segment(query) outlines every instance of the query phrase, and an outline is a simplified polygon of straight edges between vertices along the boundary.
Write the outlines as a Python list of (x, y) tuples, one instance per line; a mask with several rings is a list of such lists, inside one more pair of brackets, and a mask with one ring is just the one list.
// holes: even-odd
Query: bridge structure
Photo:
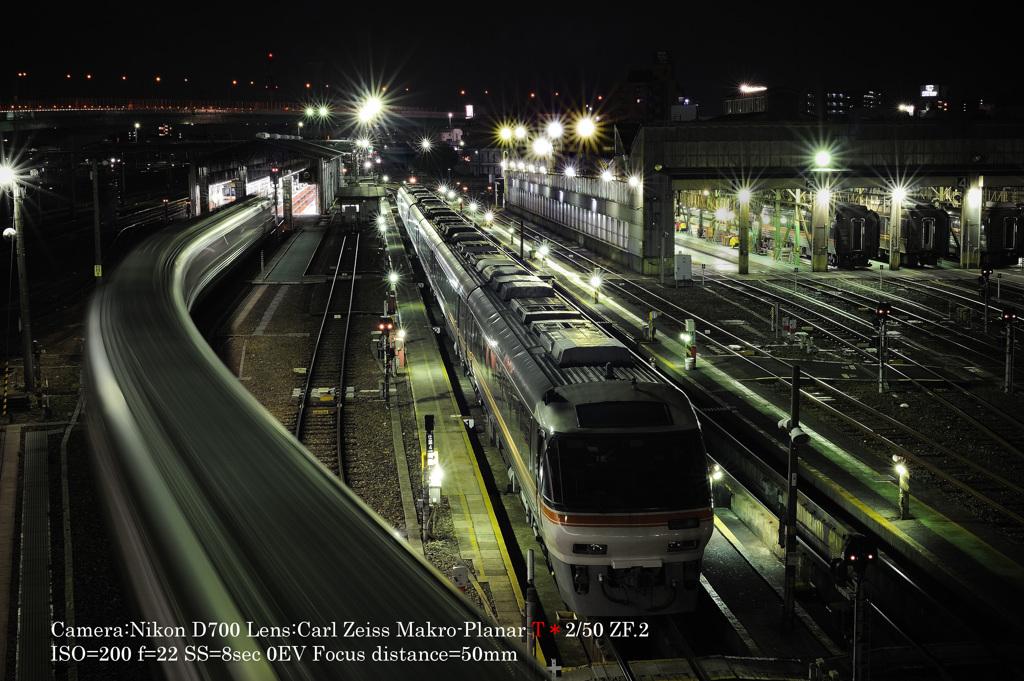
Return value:
[[(187, 159), (189, 170), (189, 196), (194, 214), (199, 216), (228, 201), (240, 200), (253, 194), (277, 197), (277, 208), (287, 219), (294, 199), (307, 189), (318, 211), (324, 213), (342, 187), (358, 176), (358, 165), (369, 152), (358, 145), (355, 138), (373, 127), (357, 124), (358, 112), (350, 107), (330, 107), (327, 111), (309, 110), (304, 104), (251, 101), (193, 101), (154, 99), (71, 99), (27, 102), (0, 102), (0, 134), (20, 136), (22, 145), (74, 151), (81, 156), (110, 146), (172, 154), (179, 161)], [(451, 120), (449, 111), (388, 107), (387, 122), (398, 127), (448, 126)], [(395, 148), (389, 154), (405, 158), (416, 153)], [(10, 145), (4, 153), (13, 154)]]
[[(297, 102), (277, 102), (230, 100), (184, 100), (133, 98), (77, 98), (31, 101), (0, 101), (0, 132), (41, 130), (57, 128), (64, 130), (91, 130), (103, 133), (131, 130), (136, 122), (163, 124), (175, 126), (218, 126), (222, 127), (259, 125), (277, 128), (274, 132), (301, 136), (302, 128), (308, 126), (318, 134), (352, 126), (345, 124), (357, 118), (358, 112), (350, 106), (332, 106), (323, 114), (316, 112), (310, 113), (308, 105)], [(389, 107), (388, 116), (419, 121), (434, 121), (448, 123), (450, 111), (402, 107)]]
[[(513, 170), (506, 172), (506, 202), (512, 211), (527, 213), (580, 243), (637, 271), (658, 272), (665, 256), (665, 238), (674, 232), (677, 205), (700, 206), (713, 211), (724, 207), (737, 216), (741, 273), (746, 272), (748, 236), (752, 219), (764, 205), (773, 206), (776, 217), (788, 208), (800, 213), (807, 208), (812, 271), (827, 270), (828, 223), (835, 201), (866, 203), (888, 217), (891, 243), (898, 243), (901, 204), (910, 199), (939, 202), (959, 213), (961, 231), (959, 264), (966, 269), (980, 266), (981, 212), (984, 201), (1021, 201), (1020, 192), (1024, 184), (1024, 120), (963, 120), (891, 119), (856, 123), (716, 121), (646, 125), (628, 134), (617, 129), (615, 158), (604, 178), (579, 172), (569, 175)], [(893, 248), (889, 266), (899, 268), (899, 253)]]

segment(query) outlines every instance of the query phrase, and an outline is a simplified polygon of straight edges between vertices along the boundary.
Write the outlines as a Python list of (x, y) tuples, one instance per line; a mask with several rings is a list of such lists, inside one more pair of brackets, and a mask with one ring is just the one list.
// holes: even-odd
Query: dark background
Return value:
[(119, 0), (106, 3), (75, 3), (59, 6), (20, 2), (0, 12), (6, 36), (0, 88), (21, 98), (115, 96), (296, 101), (344, 100), (384, 86), (395, 103), (455, 109), (468, 102), (491, 114), (533, 101), (562, 111), (606, 95), (634, 69), (648, 68), (654, 51), (668, 51), (683, 91), (712, 114), (740, 82), (852, 92), (873, 88), (891, 102), (912, 98), (922, 83), (939, 83), (953, 99), (1006, 99), (1018, 88), (1012, 17), (998, 18), (999, 11), (959, 7), (956, 13), (931, 5), (899, 6), (894, 3), (822, 4), (681, 3), (619, 6), (603, 13), (596, 5), (514, 7), (510, 4), (262, 3), (130, 3)]

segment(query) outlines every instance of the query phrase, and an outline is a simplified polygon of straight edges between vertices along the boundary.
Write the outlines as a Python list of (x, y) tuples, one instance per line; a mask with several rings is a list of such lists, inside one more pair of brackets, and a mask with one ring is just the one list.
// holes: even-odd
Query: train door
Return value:
[(851, 240), (852, 242), (850, 246), (852, 251), (864, 251), (866, 220), (863, 218), (856, 218), (851, 221)]
[(922, 218), (921, 223), (921, 249), (925, 251), (931, 251), (934, 247), (934, 239), (936, 226), (934, 218)]

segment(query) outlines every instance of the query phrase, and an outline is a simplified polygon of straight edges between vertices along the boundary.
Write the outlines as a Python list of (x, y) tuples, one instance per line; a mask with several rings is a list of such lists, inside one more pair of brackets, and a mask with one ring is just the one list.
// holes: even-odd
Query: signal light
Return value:
[(1003, 310), (1001, 318), (1006, 323), (1011, 323), (1017, 319), (1017, 313), (1016, 308), (1011, 307)]
[(845, 565), (853, 568), (858, 575), (862, 575), (869, 565), (877, 561), (877, 547), (873, 541), (864, 535), (851, 533), (847, 537), (842, 550), (842, 560)]
[(394, 327), (394, 323), (392, 319), (388, 317), (382, 317), (379, 322), (378, 329), (383, 332), (390, 332)]
[(884, 301), (880, 301), (877, 305), (876, 309), (877, 315), (880, 319), (888, 318), (891, 314), (891, 303)]
[(990, 267), (985, 267), (981, 269), (982, 275), (986, 279), (993, 273), (993, 269)]

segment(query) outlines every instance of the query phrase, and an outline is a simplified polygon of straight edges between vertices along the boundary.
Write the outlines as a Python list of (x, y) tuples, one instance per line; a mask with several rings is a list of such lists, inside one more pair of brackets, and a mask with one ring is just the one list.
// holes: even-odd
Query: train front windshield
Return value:
[(606, 513), (696, 509), (710, 506), (710, 492), (706, 457), (699, 431), (689, 430), (675, 433), (619, 436), (613, 435), (580, 437), (566, 436), (553, 438), (549, 443), (544, 463), (542, 490), (546, 499), (555, 509)]

